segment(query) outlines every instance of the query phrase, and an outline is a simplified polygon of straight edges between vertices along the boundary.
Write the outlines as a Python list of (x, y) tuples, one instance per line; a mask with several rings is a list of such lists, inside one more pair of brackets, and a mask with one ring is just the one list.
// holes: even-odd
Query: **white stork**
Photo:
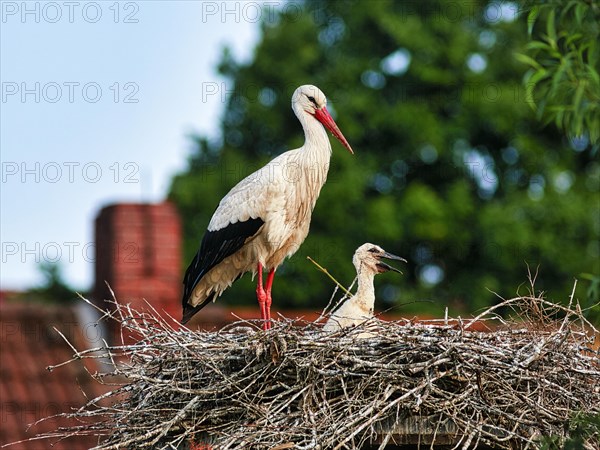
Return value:
[(379, 273), (383, 273), (391, 270), (400, 273), (402, 272), (380, 260), (383, 258), (407, 262), (404, 258), (389, 253), (377, 245), (365, 243), (356, 250), (353, 259), (353, 263), (357, 271), (358, 285), (356, 294), (347, 300), (333, 313), (325, 324), (323, 330), (329, 332), (336, 331), (343, 328), (357, 325), (373, 317), (375, 296), (374, 287), (374, 276)]
[[(199, 249), (184, 275), (183, 310), (183, 325), (202, 308), (215, 299), (237, 279), (247, 272), (258, 273), (257, 296), (265, 330), (270, 328), (271, 289), (275, 272), (284, 259), (295, 253), (308, 234), (312, 212), (321, 189), (326, 180), (332, 150), (325, 127), (352, 153), (352, 149), (326, 108), (327, 100), (321, 90), (311, 85), (303, 85), (296, 89), (292, 97), (292, 108), (304, 130), (305, 142), (302, 147), (281, 154), (266, 165), (241, 181), (222, 199), (212, 217)], [(263, 269), (269, 273), (263, 287)]]

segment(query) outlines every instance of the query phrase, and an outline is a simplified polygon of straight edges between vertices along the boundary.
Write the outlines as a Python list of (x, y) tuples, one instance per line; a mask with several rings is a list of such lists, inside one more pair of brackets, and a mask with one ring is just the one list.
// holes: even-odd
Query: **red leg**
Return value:
[(271, 316), (270, 309), (272, 302), (271, 291), (275, 273), (274, 267), (269, 273), (267, 278), (266, 285), (266, 317), (269, 330), (271, 327)]
[(256, 293), (257, 293), (257, 297), (261, 313), (261, 318), (264, 322), (263, 323), (263, 329), (266, 330), (268, 329), (267, 320), (267, 310), (266, 306), (267, 300), (267, 294), (263, 288), (262, 269), (262, 265), (258, 262), (258, 277)]

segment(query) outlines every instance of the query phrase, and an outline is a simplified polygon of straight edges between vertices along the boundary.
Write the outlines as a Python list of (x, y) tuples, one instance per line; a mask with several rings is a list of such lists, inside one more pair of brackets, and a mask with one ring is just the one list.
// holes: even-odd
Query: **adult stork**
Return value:
[[(284, 260), (296, 252), (308, 234), (312, 212), (327, 175), (332, 150), (325, 127), (353, 154), (351, 147), (326, 108), (327, 100), (321, 90), (311, 85), (303, 85), (296, 89), (292, 97), (292, 108), (304, 130), (305, 141), (302, 147), (283, 153), (233, 187), (221, 201), (213, 214), (198, 251), (184, 275), (183, 310), (182, 324), (187, 323), (194, 314), (215, 299), (237, 279), (247, 272), (258, 273), (256, 292), (265, 331), (270, 328), (271, 291), (275, 272)], [(263, 286), (263, 270), (269, 273)]]
[(377, 245), (365, 243), (356, 250), (353, 259), (353, 263), (357, 271), (358, 285), (356, 294), (344, 302), (330, 317), (323, 327), (324, 331), (332, 332), (344, 328), (357, 325), (373, 317), (374, 303), (375, 299), (374, 284), (374, 276), (377, 274), (392, 271), (401, 272), (397, 269), (380, 260), (383, 258), (407, 262), (404, 258), (389, 253)]

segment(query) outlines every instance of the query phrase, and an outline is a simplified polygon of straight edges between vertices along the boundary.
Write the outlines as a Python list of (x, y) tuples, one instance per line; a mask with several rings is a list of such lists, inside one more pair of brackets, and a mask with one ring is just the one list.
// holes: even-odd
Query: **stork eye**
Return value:
[(308, 100), (312, 102), (316, 107), (317, 105), (315, 98), (312, 96), (307, 96)]
[(378, 249), (375, 247), (371, 247), (368, 251), (372, 253), (378, 253)]

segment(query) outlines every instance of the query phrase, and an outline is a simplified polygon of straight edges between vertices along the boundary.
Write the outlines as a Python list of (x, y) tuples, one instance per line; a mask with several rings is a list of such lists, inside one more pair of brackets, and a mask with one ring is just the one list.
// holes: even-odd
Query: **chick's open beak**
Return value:
[[(387, 264), (385, 262), (379, 261), (376, 265), (380, 272), (381, 273), (383, 273), (389, 271), (394, 271), (402, 274), (402, 272), (398, 269)], [(379, 257), (391, 260), (396, 260), (404, 262), (408, 262), (405, 259), (396, 255), (390, 254), (392, 253), (385, 252)]]

